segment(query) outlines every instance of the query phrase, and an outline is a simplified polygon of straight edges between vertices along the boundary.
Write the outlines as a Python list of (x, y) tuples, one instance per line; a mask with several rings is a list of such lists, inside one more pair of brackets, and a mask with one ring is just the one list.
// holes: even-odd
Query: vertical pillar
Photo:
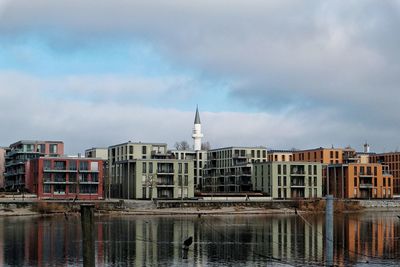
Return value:
[(333, 266), (334, 262), (333, 261), (333, 215), (334, 217), (333, 208), (333, 202), (334, 200), (332, 195), (327, 195), (326, 198), (325, 222), (325, 239), (326, 251), (325, 249), (326, 257), (326, 266)]
[(130, 199), (130, 163), (128, 159), (127, 168), (127, 199)]
[(88, 205), (81, 205), (81, 216), (82, 238), (82, 246), (83, 262), (83, 266), (91, 266), (89, 267), (95, 266), (95, 254), (94, 231), (94, 205), (90, 204)]

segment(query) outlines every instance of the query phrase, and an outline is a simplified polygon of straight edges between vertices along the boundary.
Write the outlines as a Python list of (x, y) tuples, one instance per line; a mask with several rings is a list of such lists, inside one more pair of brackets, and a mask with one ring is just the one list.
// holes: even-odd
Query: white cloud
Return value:
[[(398, 34), (400, 6), (396, 1), (232, 1), (118, 1), (93, 0), (81, 1), (8, 1), (0, 21), (0, 34), (9, 38), (17, 38), (26, 34), (39, 33), (46, 37), (54, 49), (73, 49), (85, 44), (103, 41), (141, 39), (152, 44), (156, 50), (175, 63), (201, 70), (205, 75), (231, 81), (230, 96), (250, 105), (259, 107), (262, 112), (254, 114), (228, 113), (204, 113), (209, 120), (207, 129), (210, 142), (221, 144), (264, 144), (270, 146), (293, 146), (341, 144), (358, 144), (367, 139), (381, 149), (389, 145), (395, 147), (398, 141), (396, 136), (400, 129), (397, 111), (400, 95), (398, 88), (400, 81), (400, 54), (397, 49), (400, 39)], [(97, 129), (102, 125), (103, 140), (111, 140), (129, 138), (126, 133), (132, 132), (140, 137), (175, 141), (184, 138), (183, 129), (192, 114), (175, 110), (156, 109), (140, 105), (141, 100), (159, 94), (167, 99), (174, 98), (173, 88), (181, 88), (179, 97), (186, 100), (191, 95), (185, 93), (187, 89), (194, 90), (190, 80), (184, 77), (179, 81), (144, 79), (140, 77), (116, 77), (67, 77), (54, 81), (42, 81), (29, 77), (26, 87), (37, 91), (29, 99), (43, 104), (31, 104), (21, 110), (36, 115), (36, 122), (43, 124), (49, 109), (35, 94), (44, 92), (39, 88), (52, 84), (60, 90), (85, 92), (83, 94), (103, 93), (112, 98), (127, 94), (139, 95), (135, 108), (110, 102), (106, 108), (90, 102), (60, 101), (52, 109), (62, 108), (65, 113), (53, 120), (60, 129), (66, 121), (73, 126), (68, 132), (68, 138), (86, 138), (73, 134), (76, 129), (91, 127)], [(8, 107), (12, 101), (21, 101), (27, 93), (14, 94), (1, 88), (0, 95), (9, 101), (2, 104)], [(94, 123), (85, 125), (83, 118), (89, 118)], [(14, 83), (23, 88), (23, 79)], [(95, 110), (87, 116), (84, 110)], [(105, 123), (113, 128), (110, 132)], [(80, 117), (76, 121), (70, 117)]]

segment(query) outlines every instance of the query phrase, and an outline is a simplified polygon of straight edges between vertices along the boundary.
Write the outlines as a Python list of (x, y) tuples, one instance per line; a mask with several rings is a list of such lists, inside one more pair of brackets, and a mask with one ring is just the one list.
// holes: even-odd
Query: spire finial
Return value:
[(198, 104), (196, 107), (196, 113), (195, 117), (194, 124), (201, 124), (200, 117), (198, 109)]

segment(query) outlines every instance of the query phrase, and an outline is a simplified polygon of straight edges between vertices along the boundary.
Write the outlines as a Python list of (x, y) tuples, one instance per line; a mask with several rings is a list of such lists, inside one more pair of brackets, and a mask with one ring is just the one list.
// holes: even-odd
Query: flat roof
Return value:
[(108, 148), (120, 146), (129, 144), (138, 145), (148, 145), (163, 146), (167, 146), (167, 143), (158, 143), (142, 142), (133, 142), (130, 141), (122, 143), (109, 146)]
[(208, 150), (209, 152), (212, 151), (224, 150), (229, 149), (264, 149), (266, 150), (267, 148), (263, 146), (249, 147), (233, 146), (229, 146), (231, 147), (225, 147), (212, 149)]

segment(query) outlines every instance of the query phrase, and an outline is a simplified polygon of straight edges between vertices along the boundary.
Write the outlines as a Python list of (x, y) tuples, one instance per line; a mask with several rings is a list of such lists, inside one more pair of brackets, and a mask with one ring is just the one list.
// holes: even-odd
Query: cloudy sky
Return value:
[(205, 138), (213, 148), (234, 145), (261, 145), (276, 149), (304, 148), (324, 146), (351, 146), (359, 149), (367, 139), (374, 151), (387, 151), (399, 149), (400, 118), (398, 110), (400, 103), (400, 1), (373, 0), (345, 1), (254, 0), (250, 1), (226, 0), (115, 1), (105, 0), (38, 0), (34, 1), (0, 0), (0, 146), (22, 139), (64, 140), (67, 153), (76, 153), (93, 146), (106, 146), (126, 141), (165, 142), (172, 146), (176, 141), (185, 140), (190, 141), (195, 108), (199, 105)]

